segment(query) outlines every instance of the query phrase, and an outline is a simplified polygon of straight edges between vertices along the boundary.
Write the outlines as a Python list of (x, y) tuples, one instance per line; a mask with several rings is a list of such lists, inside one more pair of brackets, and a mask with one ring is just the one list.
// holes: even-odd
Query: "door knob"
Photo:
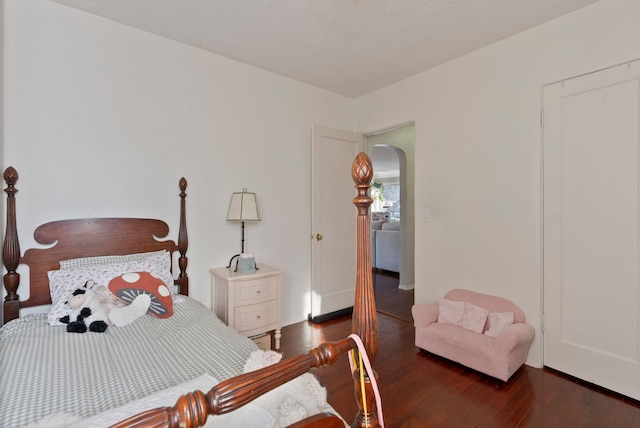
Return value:
[(323, 239), (323, 235), (319, 233), (317, 233), (316, 237), (317, 241), (319, 241)]

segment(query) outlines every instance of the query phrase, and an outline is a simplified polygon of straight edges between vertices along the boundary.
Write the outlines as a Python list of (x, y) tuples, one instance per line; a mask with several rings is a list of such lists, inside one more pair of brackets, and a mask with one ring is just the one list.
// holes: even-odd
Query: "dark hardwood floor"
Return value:
[[(374, 366), (379, 375), (385, 423), (387, 427), (523, 427), (547, 428), (562, 427), (640, 427), (640, 403), (549, 369), (540, 369), (524, 366), (506, 383), (492, 378), (418, 349), (414, 344), (414, 329), (408, 308), (406, 294), (381, 289), (390, 281), (376, 279), (377, 300), (384, 294), (383, 310), (392, 315), (378, 314), (380, 345)], [(351, 317), (343, 317), (318, 324), (303, 322), (283, 327), (281, 351), (287, 356), (303, 353), (323, 342), (341, 339), (350, 333)], [(347, 357), (342, 357), (334, 365), (316, 370), (315, 374), (327, 388), (329, 402), (350, 424), (356, 412), (353, 389)], [(392, 302), (390, 296), (395, 294), (405, 303)]]
[(373, 278), (374, 290), (378, 312), (412, 323), (413, 321), (411, 311), (411, 307), (414, 302), (414, 290), (402, 290), (398, 288), (399, 281), (399, 277), (398, 273), (377, 270), (373, 270)]

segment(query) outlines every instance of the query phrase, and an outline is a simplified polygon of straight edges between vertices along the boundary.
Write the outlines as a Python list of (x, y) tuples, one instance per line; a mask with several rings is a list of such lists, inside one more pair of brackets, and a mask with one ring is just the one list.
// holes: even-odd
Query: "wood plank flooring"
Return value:
[[(406, 310), (396, 308), (398, 312), (387, 315), (379, 313), (380, 347), (374, 364), (379, 376), (386, 427), (533, 427), (537, 428), (574, 427), (640, 427), (640, 402), (616, 394), (549, 369), (540, 369), (523, 366), (507, 384), (421, 350), (414, 346), (414, 330), (412, 322), (405, 320)], [(281, 351), (287, 356), (303, 353), (323, 342), (341, 339), (350, 333), (351, 317), (344, 317), (317, 324), (302, 322), (283, 328)], [(356, 412), (353, 388), (346, 357), (342, 357), (334, 365), (316, 370), (315, 374), (327, 388), (330, 404), (351, 423)], [(395, 303), (387, 302), (387, 306), (391, 307)]]
[(399, 281), (399, 277), (397, 273), (390, 272), (379, 270), (374, 270), (372, 275), (377, 308), (378, 312), (412, 323), (411, 307), (414, 302), (414, 290), (402, 290), (398, 288)]

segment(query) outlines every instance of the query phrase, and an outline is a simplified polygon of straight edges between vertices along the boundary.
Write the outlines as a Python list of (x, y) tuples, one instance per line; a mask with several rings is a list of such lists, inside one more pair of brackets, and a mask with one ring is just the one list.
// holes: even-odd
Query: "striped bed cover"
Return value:
[(241, 373), (246, 359), (257, 347), (253, 342), (225, 325), (207, 308), (195, 300), (185, 297), (183, 302), (174, 304), (174, 315), (166, 320), (147, 315), (124, 327), (110, 326), (105, 333), (67, 333), (64, 327), (50, 327), (46, 315), (29, 315), (10, 322), (0, 330), (0, 426), (21, 427), (55, 413), (61, 413), (88, 417), (206, 374), (218, 380), (223, 380)]

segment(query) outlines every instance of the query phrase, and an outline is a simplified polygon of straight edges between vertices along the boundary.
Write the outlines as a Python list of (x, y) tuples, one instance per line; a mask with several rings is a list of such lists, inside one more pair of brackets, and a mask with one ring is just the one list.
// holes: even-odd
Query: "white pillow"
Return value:
[(466, 302), (464, 311), (462, 319), (458, 324), (459, 326), (474, 332), (477, 333), (481, 333), (483, 332), (486, 321), (489, 314), (489, 310), (468, 302)]
[(514, 312), (498, 313), (490, 312), (488, 316), (487, 323), (487, 328), (484, 333), (484, 334), (490, 337), (496, 337), (499, 332), (504, 326), (509, 325), (514, 323), (515, 317)]
[(60, 269), (68, 269), (92, 266), (100, 264), (119, 263), (143, 260), (146, 258), (156, 256), (159, 254), (168, 254), (167, 249), (158, 251), (120, 255), (114, 255), (98, 256), (79, 258), (64, 260), (59, 261)]
[(454, 301), (446, 299), (441, 299), (439, 303), (438, 323), (451, 324), (458, 324), (462, 319), (464, 313), (465, 307), (465, 303), (461, 301)]
[(107, 287), (112, 279), (128, 272), (148, 272), (160, 278), (171, 289), (173, 284), (173, 280), (170, 270), (171, 260), (167, 251), (140, 260), (117, 263), (110, 263), (70, 269), (48, 271), (49, 285), (52, 303), (52, 307), (48, 314), (48, 321), (50, 325), (63, 325), (58, 321), (62, 317), (69, 314), (72, 310), (65, 303), (70, 293), (75, 289), (84, 285), (87, 281), (91, 280), (95, 282), (95, 286), (103, 286)]

